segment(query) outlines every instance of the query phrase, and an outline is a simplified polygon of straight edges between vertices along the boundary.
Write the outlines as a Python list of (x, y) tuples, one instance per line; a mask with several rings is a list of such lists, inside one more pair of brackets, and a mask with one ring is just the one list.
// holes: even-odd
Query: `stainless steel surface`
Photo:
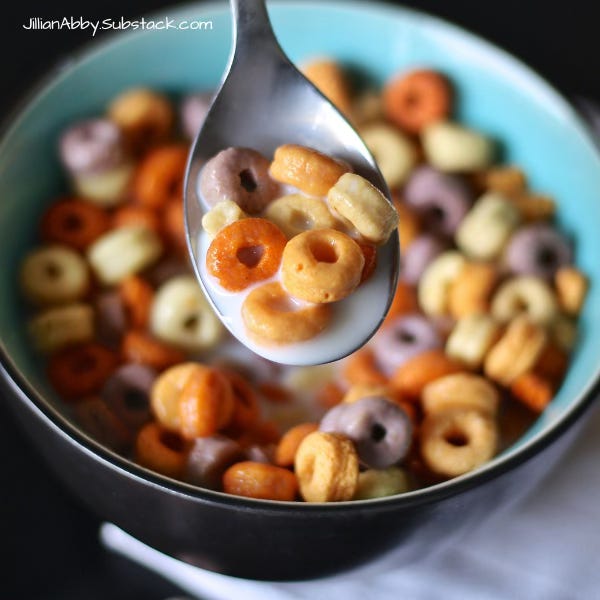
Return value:
[[(227, 71), (202, 128), (193, 146), (185, 184), (185, 208), (188, 243), (197, 277), (216, 311), (222, 318), (223, 314), (198, 266), (203, 257), (198, 255), (197, 242), (205, 209), (197, 193), (198, 175), (204, 163), (218, 152), (229, 146), (253, 147), (269, 157), (277, 146), (286, 143), (295, 143), (311, 147), (349, 162), (357, 173), (365, 177), (389, 197), (387, 187), (370, 153), (355, 130), (337, 110), (294, 66), (282, 51), (271, 28), (264, 0), (231, 0), (233, 16), (233, 45)], [(380, 317), (384, 317), (396, 286), (399, 257), (398, 237), (396, 232), (378, 254), (379, 281), (386, 281), (381, 290), (388, 300)], [(354, 351), (358, 347), (346, 347), (342, 344), (325, 362), (336, 360)], [(308, 355), (304, 364), (314, 364)], [(386, 277), (381, 277), (381, 269), (386, 270)], [(375, 332), (375, 328), (362, 344)]]

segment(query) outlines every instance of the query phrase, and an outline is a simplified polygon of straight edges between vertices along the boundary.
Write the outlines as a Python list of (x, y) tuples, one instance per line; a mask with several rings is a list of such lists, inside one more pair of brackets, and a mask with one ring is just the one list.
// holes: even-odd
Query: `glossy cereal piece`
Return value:
[(307, 194), (314, 196), (326, 196), (329, 190), (349, 168), (344, 164), (313, 149), (293, 144), (280, 145), (275, 151), (274, 157), (269, 170), (271, 177), (280, 182), (294, 186)]
[(161, 234), (162, 226), (158, 213), (153, 209), (145, 206), (137, 205), (127, 205), (118, 208), (113, 214), (112, 219), (112, 226), (115, 228), (134, 226), (143, 226), (157, 234)]
[(520, 315), (510, 322), (504, 334), (489, 351), (485, 359), (484, 366), (485, 375), (491, 379), (503, 385), (508, 386), (518, 377), (533, 368), (541, 355), (548, 339), (546, 332), (541, 326), (537, 325), (525, 315)]
[(355, 384), (350, 387), (343, 396), (342, 402), (348, 404), (353, 403), (365, 397), (384, 397), (391, 401), (395, 401), (395, 394), (387, 385), (381, 384)]
[(428, 384), (423, 390), (421, 400), (423, 410), (426, 416), (448, 410), (458, 408), (471, 409), (492, 417), (496, 417), (499, 408), (500, 398), (498, 391), (487, 379), (478, 375), (463, 373), (457, 373), (442, 377)]
[(243, 460), (243, 451), (239, 444), (227, 437), (220, 435), (201, 437), (195, 440), (188, 456), (185, 472), (185, 480), (201, 487), (218, 490), (222, 489), (222, 478), (225, 471), (233, 464)]
[(104, 401), (96, 397), (91, 397), (78, 402), (73, 409), (74, 417), (79, 426), (96, 442), (118, 452), (124, 452), (128, 450), (133, 440), (130, 428), (109, 408)]
[(249, 461), (245, 461), (233, 465), (226, 470), (223, 476), (223, 490), (227, 493), (235, 495), (266, 500), (289, 501), (295, 500), (298, 489), (298, 485), (295, 475), (287, 469), (267, 464)]
[(311, 61), (303, 66), (301, 70), (307, 79), (343, 113), (349, 118), (352, 113), (351, 86), (347, 77), (340, 65), (335, 61), (324, 58)]
[(79, 253), (66, 246), (54, 245), (41, 247), (28, 253), (21, 264), (19, 275), (19, 283), (24, 296), (33, 303), (41, 306), (74, 302), (83, 298), (88, 291), (90, 283), (89, 270), (85, 261)]
[(519, 276), (508, 279), (500, 286), (492, 298), (491, 307), (491, 313), (493, 317), (502, 322), (508, 321), (520, 314), (525, 313), (532, 321), (541, 325), (549, 325), (557, 316), (559, 311), (556, 296), (554, 292), (544, 280), (531, 276)]
[(577, 316), (581, 311), (588, 289), (588, 280), (584, 273), (574, 267), (562, 267), (556, 272), (554, 280), (557, 295), (557, 299), (561, 309), (566, 313), (572, 316)]
[(147, 333), (143, 331), (130, 330), (124, 335), (121, 345), (121, 352), (123, 356), (127, 361), (135, 363), (144, 364), (160, 371), (179, 363), (185, 361), (185, 354), (178, 349), (158, 340)]
[(221, 369), (222, 373), (228, 381), (232, 390), (234, 404), (231, 419), (229, 426), (234, 431), (241, 432), (252, 429), (260, 420), (261, 416), (261, 411), (258, 397), (254, 389), (244, 377), (235, 371), (230, 369)]
[(234, 396), (229, 380), (221, 373), (215, 369), (199, 365), (190, 375), (182, 389), (178, 399), (179, 421), (179, 432), (186, 439), (193, 439), (213, 435), (228, 425), (232, 417), (234, 409)]
[(449, 357), (463, 364), (470, 369), (476, 369), (480, 368), (489, 350), (498, 339), (500, 335), (500, 325), (494, 318), (487, 314), (477, 314), (473, 313), (458, 319), (446, 342), (445, 351)]
[(431, 70), (419, 69), (395, 77), (387, 82), (383, 90), (383, 104), (385, 116), (395, 124), (409, 133), (414, 134), (418, 133), (426, 126), (447, 117), (452, 109), (452, 90), (449, 82), (441, 73)]
[(345, 380), (352, 385), (366, 384), (381, 385), (385, 385), (388, 379), (376, 362), (375, 356), (371, 348), (367, 347), (363, 347), (349, 356), (343, 363), (342, 374)]
[(290, 194), (281, 197), (270, 203), (265, 211), (264, 216), (278, 226), (284, 233), (288, 239), (311, 229), (334, 229), (341, 224), (333, 215), (323, 200), (301, 194)]
[(337, 213), (350, 222), (353, 226), (366, 241), (378, 245), (385, 244), (398, 225), (398, 214), (393, 206), (384, 195), (367, 180), (359, 175), (352, 173), (344, 173), (326, 194), (330, 207)]
[(534, 372), (526, 372), (514, 379), (510, 387), (512, 395), (536, 414), (543, 412), (553, 398), (554, 390), (550, 381), (544, 377)]
[(451, 287), (459, 276), (466, 263), (466, 259), (460, 252), (449, 250), (437, 256), (428, 266), (425, 270), (418, 285), (418, 298), (420, 307), (428, 316), (441, 316), (449, 313), (449, 299)]
[(336, 433), (327, 433), (319, 431), (315, 431), (303, 439), (295, 455), (295, 471), (303, 499), (308, 502), (326, 502), (350, 500), (354, 495), (357, 487), (359, 470), (358, 457), (353, 444), (347, 437)]
[(397, 188), (404, 184), (417, 161), (417, 153), (413, 142), (399, 130), (383, 122), (367, 124), (360, 131), (361, 137), (375, 159), (387, 185), (391, 189)]
[(377, 265), (377, 249), (374, 245), (362, 242), (357, 242), (363, 255), (364, 260), (364, 264), (361, 275), (359, 286), (371, 277), (375, 270)]
[(138, 152), (163, 141), (170, 135), (174, 122), (174, 113), (169, 101), (166, 97), (152, 90), (141, 88), (134, 88), (126, 91), (115, 98), (111, 103), (108, 110), (108, 115), (111, 120), (116, 123), (123, 132), (131, 151)]
[(281, 434), (278, 425), (272, 420), (266, 421), (257, 421), (247, 429), (241, 433), (238, 432), (235, 437), (240, 445), (246, 449), (256, 446), (267, 446), (273, 444), (277, 444), (281, 438)]
[(154, 292), (151, 286), (141, 277), (136, 275), (132, 275), (122, 280), (119, 286), (119, 291), (122, 302), (127, 314), (130, 325), (136, 329), (142, 329), (148, 326), (149, 321)]
[(401, 254), (405, 253), (413, 242), (418, 238), (422, 231), (420, 220), (416, 212), (407, 206), (403, 201), (399, 200), (397, 196), (393, 196), (394, 206), (398, 215), (398, 228)]
[(401, 267), (400, 276), (403, 281), (411, 285), (417, 285), (423, 274), (431, 262), (448, 249), (448, 242), (444, 239), (434, 235), (429, 234), (425, 234), (417, 237), (401, 255)]
[(238, 204), (230, 200), (222, 200), (216, 204), (207, 212), (202, 216), (202, 227), (209, 235), (214, 237), (221, 230), (234, 222), (242, 219), (248, 216), (240, 207)]
[(214, 347), (222, 339), (223, 327), (208, 302), (196, 279), (189, 275), (181, 275), (172, 278), (163, 283), (157, 291), (150, 309), (150, 328), (153, 334), (158, 339), (181, 349), (192, 352), (204, 351)]
[(189, 450), (189, 446), (178, 434), (163, 429), (158, 423), (152, 422), (142, 427), (137, 436), (135, 446), (135, 457), (137, 462), (143, 466), (166, 476), (178, 479), (184, 475)]
[(330, 307), (323, 304), (316, 304), (301, 306), (297, 305), (284, 290), (278, 282), (270, 282), (254, 289), (247, 296), (242, 305), (242, 316), (244, 324), (251, 335), (263, 342), (270, 342), (276, 344), (282, 344), (298, 342), (313, 338), (317, 335), (328, 325), (331, 315)]
[(276, 448), (275, 457), (275, 464), (281, 467), (289, 467), (294, 465), (295, 456), (298, 448), (305, 437), (311, 433), (318, 430), (318, 423), (301, 423), (289, 429), (281, 438)]
[(357, 488), (353, 500), (365, 500), (390, 496), (407, 492), (411, 489), (409, 478), (405, 470), (397, 467), (390, 467), (386, 469), (368, 469), (359, 474)]
[(220, 201), (229, 200), (238, 204), (241, 210), (252, 215), (260, 213), (273, 200), (280, 194), (280, 185), (269, 176), (270, 161), (254, 149), (230, 147), (222, 151), (208, 161), (200, 173), (200, 190), (202, 198), (209, 207), (216, 206)]
[(87, 257), (94, 273), (101, 283), (105, 285), (114, 285), (119, 283), (128, 276), (141, 272), (155, 262), (162, 255), (163, 247), (160, 238), (151, 230), (143, 226), (135, 225), (111, 230), (99, 238), (88, 248)]
[(282, 257), (281, 278), (283, 288), (294, 297), (314, 303), (328, 303), (338, 301), (350, 295), (356, 288), (360, 282), (365, 260), (360, 248), (354, 240), (344, 233), (331, 229), (309, 230), (294, 237), (285, 246)]
[(99, 237), (109, 229), (110, 219), (107, 212), (101, 208), (90, 203), (76, 198), (66, 198), (52, 204), (44, 214), (40, 227), (41, 238), (47, 243), (67, 246), (80, 251), (84, 250)]
[(27, 327), (33, 346), (38, 350), (44, 353), (50, 353), (72, 345), (91, 341), (94, 337), (95, 330), (93, 309), (89, 304), (78, 303), (49, 308), (28, 319)]
[(169, 368), (160, 374), (153, 385), (151, 392), (151, 406), (153, 414), (159, 423), (165, 428), (172, 431), (179, 431), (180, 426), (179, 400), (182, 391), (188, 380), (195, 371), (203, 371), (203, 366), (193, 362), (185, 362)]
[(518, 195), (514, 197), (510, 197), (511, 201), (520, 214), (522, 221), (527, 222), (540, 222), (549, 221), (554, 218), (556, 211), (556, 205), (554, 200), (548, 196), (537, 194), (527, 193)]
[(188, 155), (188, 147), (183, 145), (166, 145), (152, 150), (142, 159), (137, 167), (133, 184), (133, 195), (137, 202), (144, 206), (154, 209), (166, 206), (172, 200), (183, 201), (183, 183)]
[(58, 393), (66, 400), (77, 400), (97, 393), (116, 367), (118, 361), (114, 353), (99, 344), (91, 342), (70, 347), (60, 351), (50, 357), (48, 364), (48, 376), (51, 383)]
[(483, 314), (489, 311), (491, 297), (499, 278), (498, 270), (495, 265), (486, 263), (468, 262), (463, 266), (455, 280), (451, 284), (448, 295), (448, 308), (451, 315), (457, 319), (473, 314)]
[(282, 231), (274, 224), (264, 219), (254, 218), (249, 218), (234, 222), (223, 229), (215, 236), (208, 249), (206, 257), (206, 264), (208, 273), (217, 279), (219, 284), (228, 291), (241, 291), (253, 284), (272, 277), (278, 270), (287, 240)]
[(407, 398), (418, 399), (421, 395), (425, 386), (442, 377), (464, 371), (464, 366), (450, 358), (441, 349), (434, 349), (422, 353), (408, 360), (395, 371), (390, 381), (391, 387)]
[(396, 289), (390, 308), (386, 316), (382, 327), (388, 327), (396, 318), (418, 312), (419, 306), (415, 287), (404, 281), (399, 280)]
[(420, 431), (420, 447), (421, 455), (429, 469), (444, 477), (455, 477), (471, 471), (488, 461), (494, 456), (498, 443), (498, 431), (493, 419), (487, 415), (476, 410), (452, 409), (429, 415), (424, 419)]
[(528, 185), (526, 176), (522, 169), (514, 165), (502, 165), (500, 166), (494, 166), (479, 173), (475, 174), (479, 187), (485, 190), (491, 190), (496, 191), (511, 197), (520, 194), (526, 193)]
[(126, 199), (129, 189), (134, 169), (132, 163), (128, 162), (124, 163), (105, 172), (95, 173), (81, 173), (74, 175), (72, 183), (74, 191), (79, 197), (83, 198), (87, 201), (102, 207), (111, 208), (119, 205)]

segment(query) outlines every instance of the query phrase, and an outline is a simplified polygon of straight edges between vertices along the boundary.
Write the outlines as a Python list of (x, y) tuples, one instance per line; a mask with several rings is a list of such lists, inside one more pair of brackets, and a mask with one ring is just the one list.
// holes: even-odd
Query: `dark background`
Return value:
[[(97, 542), (98, 519), (73, 500), (52, 477), (22, 435), (0, 399), (0, 462), (3, 472), (0, 495), (0, 520), (1, 598), (36, 600), (54, 598), (62, 600), (159, 600), (178, 593), (174, 587), (124, 559), (111, 555), (100, 548)], [(477, 0), (411, 0), (402, 3), (448, 19), (486, 37), (524, 60), (568, 96), (580, 95), (600, 99), (600, 44), (598, 12), (594, 0), (547, 1), (539, 0), (504, 0), (496, 2)], [(0, 22), (0, 54), (3, 58), (0, 103), (0, 116), (5, 117), (19, 97), (52, 66), (91, 39), (89, 32), (73, 31), (47, 32), (22, 30), (31, 17), (56, 18), (71, 16), (92, 19), (133, 17), (179, 3), (162, 0), (130, 0), (125, 8), (123, 0), (59, 1), (51, 3), (27, 0), (13, 1)]]

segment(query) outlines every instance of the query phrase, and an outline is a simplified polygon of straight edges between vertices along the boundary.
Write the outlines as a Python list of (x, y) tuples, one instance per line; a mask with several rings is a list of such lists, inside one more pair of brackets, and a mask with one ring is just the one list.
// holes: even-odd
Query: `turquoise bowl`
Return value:
[[(516, 444), (476, 473), (396, 498), (316, 508), (300, 504), (294, 506), (229, 498), (217, 493), (201, 491), (148, 472), (100, 447), (73, 426), (46, 382), (40, 362), (30, 349), (24, 330), (24, 310), (16, 288), (18, 261), (35, 242), (36, 226), (43, 210), (65, 187), (56, 154), (57, 136), (73, 120), (101, 113), (109, 100), (124, 89), (134, 85), (157, 87), (176, 96), (191, 90), (215, 89), (227, 63), (231, 33), (228, 7), (223, 3), (185, 6), (167, 13), (176, 23), (181, 19), (211, 20), (213, 28), (200, 31), (171, 30), (118, 33), (90, 46), (48, 77), (22, 106), (3, 135), (0, 145), (0, 346), (8, 398), (45, 452), (59, 452), (74, 465), (73, 472), (100, 469), (108, 483), (113, 473), (121, 485), (147, 486), (145, 498), (161, 503), (161, 496), (184, 498), (193, 518), (203, 522), (207, 510), (242, 510), (259, 520), (271, 515), (330, 515), (332, 528), (335, 518), (395, 511), (406, 511), (466, 494), (515, 469), (545, 447), (571, 424), (591, 399), (600, 368), (600, 234), (600, 160), (591, 138), (571, 106), (545, 81), (510, 55), (452, 25), (416, 12), (370, 2), (307, 2), (273, 3), (270, 10), (275, 31), (291, 59), (298, 62), (315, 56), (332, 55), (377, 86), (397, 71), (424, 65), (444, 71), (458, 89), (457, 119), (494, 136), (502, 145), (505, 161), (524, 166), (534, 190), (552, 195), (559, 204), (559, 225), (575, 238), (577, 263), (589, 276), (592, 284), (581, 318), (581, 337), (566, 379), (547, 411)], [(244, 576), (278, 578), (314, 576), (366, 560), (368, 552), (356, 549), (352, 560), (341, 548), (330, 566), (326, 560), (314, 567), (307, 557), (305, 570), (268, 567), (234, 567), (226, 552), (212, 546), (205, 549), (154, 525), (151, 533), (103, 500), (90, 496), (92, 486), (61, 470), (60, 475), (95, 508), (139, 537), (175, 555), (198, 556), (196, 563)], [(370, 556), (393, 544), (389, 540), (370, 550)], [(397, 538), (407, 537), (401, 524), (397, 525)]]

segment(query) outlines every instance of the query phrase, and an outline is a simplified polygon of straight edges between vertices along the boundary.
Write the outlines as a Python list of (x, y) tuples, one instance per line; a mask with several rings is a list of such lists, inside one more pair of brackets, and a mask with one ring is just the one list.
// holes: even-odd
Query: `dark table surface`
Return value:
[[(0, 495), (0, 554), (2, 558), (0, 598), (14, 599), (109, 600), (155, 600), (178, 594), (178, 590), (166, 582), (124, 559), (108, 554), (99, 545), (97, 539), (99, 520), (65, 492), (31, 448), (0, 399), (0, 450), (4, 472)], [(592, 0), (555, 1), (551, 0), (506, 0), (494, 3), (477, 0), (411, 0), (402, 3), (448, 19), (481, 35), (503, 47), (525, 61), (567, 95), (583, 95), (600, 99), (600, 50), (598, 46), (598, 10)], [(5, 11), (0, 23), (0, 47), (3, 60), (0, 114), (5, 115), (24, 91), (58, 61), (90, 39), (89, 33), (78, 31), (42, 32), (26, 31), (21, 27), (32, 17), (55, 18), (80, 15), (87, 19), (133, 17), (179, 2), (130, 0), (125, 7), (122, 1), (110, 0), (83, 2), (57, 0), (53, 3), (26, 0), (11, 3), (11, 11)]]

